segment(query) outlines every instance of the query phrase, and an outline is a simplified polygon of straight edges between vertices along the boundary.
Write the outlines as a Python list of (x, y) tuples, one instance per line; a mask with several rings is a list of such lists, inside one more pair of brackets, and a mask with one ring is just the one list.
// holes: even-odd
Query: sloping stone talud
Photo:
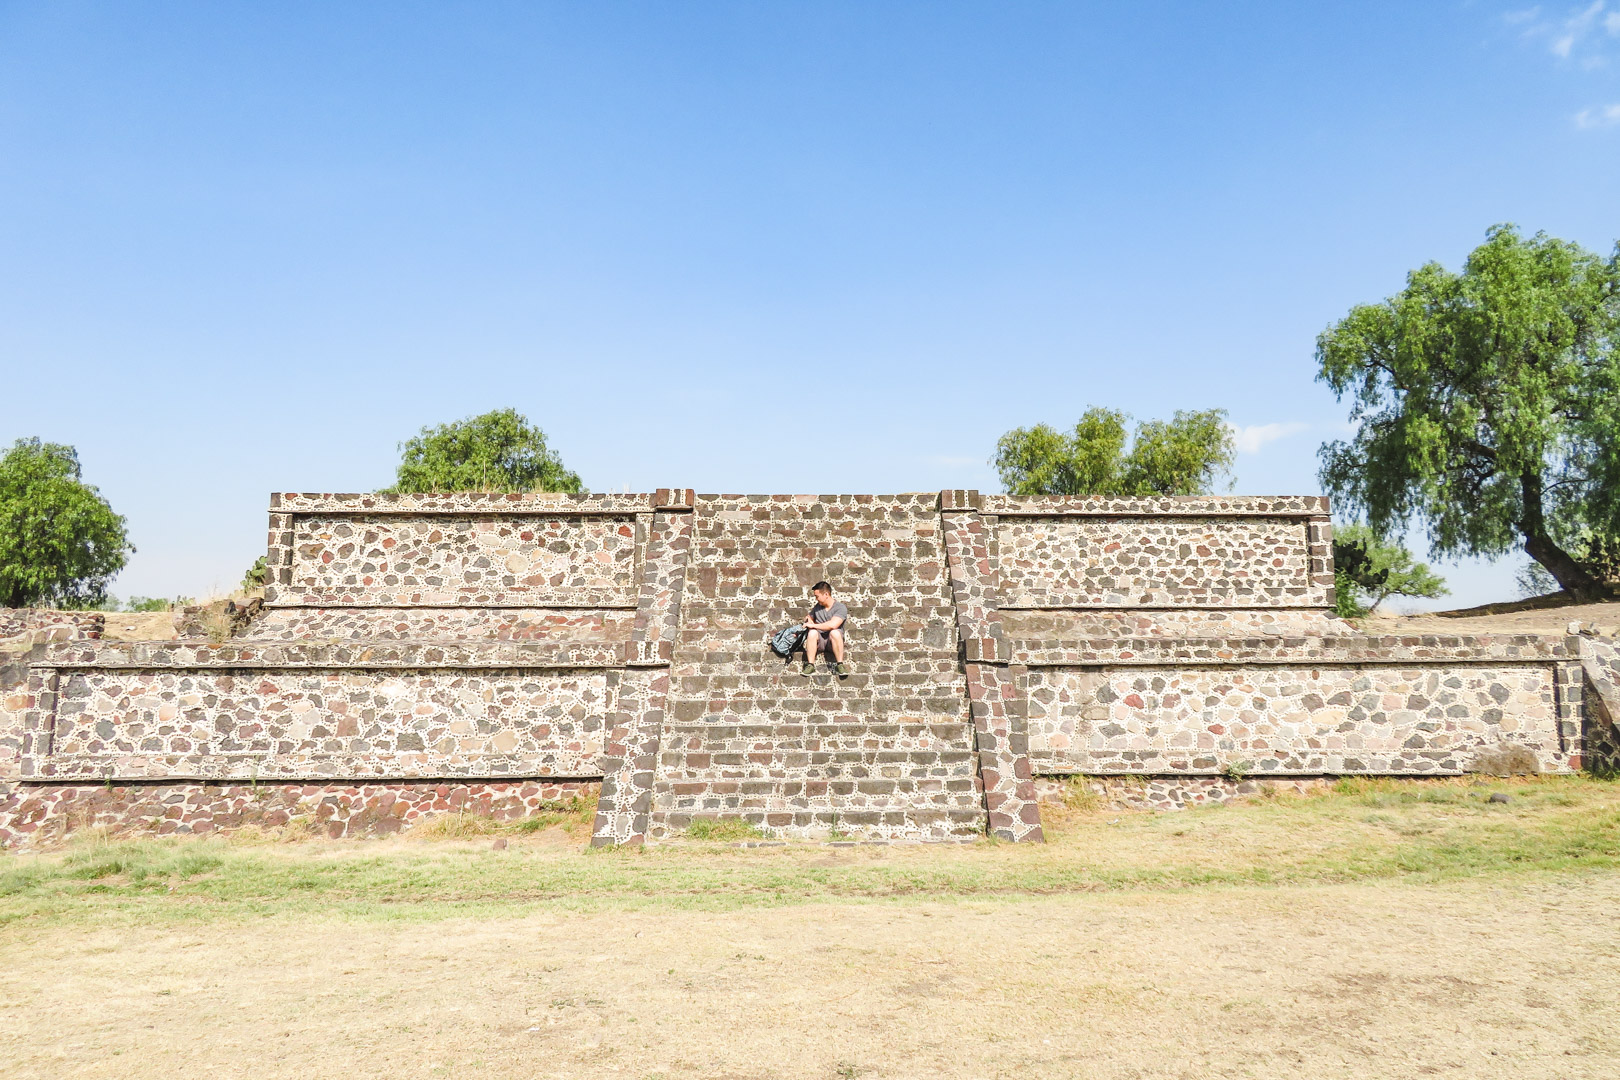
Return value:
[(1025, 705), (1019, 679), (1025, 668), (1008, 663), (1009, 651), (999, 616), (1000, 590), (996, 556), (992, 550), (993, 517), (989, 523), (979, 511), (977, 492), (949, 491), (942, 494), (943, 530), (953, 599), (979, 759), (979, 768), (991, 834), (1007, 840), (1042, 840), (1039, 805), (1029, 760)]
[[(1135, 777), (1156, 807), (1227, 798), (1262, 778), (1298, 785), (1341, 774), (1452, 775), (1508, 759), (1554, 773), (1615, 762), (1620, 662), (1614, 641), (1590, 636), (1365, 635), (1331, 616), (1331, 541), (1327, 501), (1316, 497), (1115, 499), (1019, 498), (966, 491), (892, 495), (703, 495), (675, 487), (644, 494), (272, 495), (264, 612), (230, 640), (114, 643), (54, 616), (7, 613), (2, 630), (16, 636), (0, 668), (0, 844), (56, 837), (77, 821), (172, 833), (276, 823), (352, 833), (398, 829), (448, 806), (509, 816), (537, 812), (555, 794), (600, 789), (593, 844), (632, 844), (676, 835), (703, 818), (739, 818), (774, 836), (1040, 840), (1039, 788), (1076, 775), (1109, 792)], [(810, 584), (824, 577), (849, 607), (852, 674), (841, 679), (824, 665), (808, 678), (766, 648), (767, 634), (804, 616)]]

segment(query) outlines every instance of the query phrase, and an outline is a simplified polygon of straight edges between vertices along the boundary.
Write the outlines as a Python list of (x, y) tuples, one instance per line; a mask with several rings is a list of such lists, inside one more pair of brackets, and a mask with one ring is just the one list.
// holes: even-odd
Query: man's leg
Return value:
[(821, 635), (819, 631), (812, 629), (808, 631), (805, 643), (806, 668), (813, 667), (818, 657), (821, 645)]
[(828, 632), (829, 643), (835, 662), (840, 663), (844, 661), (845, 649), (845, 641), (843, 632), (841, 628), (837, 628)]

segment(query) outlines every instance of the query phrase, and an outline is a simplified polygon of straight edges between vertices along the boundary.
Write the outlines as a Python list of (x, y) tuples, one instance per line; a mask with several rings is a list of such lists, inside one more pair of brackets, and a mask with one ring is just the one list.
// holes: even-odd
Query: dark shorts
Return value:
[(846, 636), (845, 631), (848, 623), (835, 629), (826, 631), (816, 630), (810, 630), (811, 633), (815, 633), (820, 635), (824, 641), (834, 634)]

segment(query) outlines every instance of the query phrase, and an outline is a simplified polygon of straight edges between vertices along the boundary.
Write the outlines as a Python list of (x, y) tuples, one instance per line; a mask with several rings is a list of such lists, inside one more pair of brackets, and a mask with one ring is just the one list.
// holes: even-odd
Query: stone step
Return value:
[(739, 818), (772, 835), (807, 838), (826, 837), (834, 830), (868, 839), (928, 841), (971, 840), (984, 835), (985, 815), (982, 807), (915, 807), (840, 809), (824, 808), (774, 808), (737, 806), (721, 814), (713, 811), (684, 809), (654, 814), (648, 831), (652, 839), (664, 839), (681, 834), (695, 820), (721, 817)]
[[(673, 663), (677, 673), (756, 675), (797, 674), (795, 666), (804, 662), (804, 650), (795, 650), (791, 659), (779, 657), (760, 642), (757, 648), (688, 648), (680, 645), (673, 649)], [(944, 678), (958, 677), (959, 653), (954, 645), (949, 649), (927, 649), (893, 650), (877, 654), (855, 642), (847, 649), (845, 655), (855, 674), (931, 674)], [(832, 654), (825, 647), (818, 653), (818, 663), (828, 663)]]
[(893, 749), (907, 749), (915, 747), (966, 748), (973, 746), (973, 728), (967, 721), (849, 722), (809, 721), (773, 722), (768, 720), (752, 723), (667, 723), (663, 730), (663, 743), (666, 748), (700, 749), (717, 745), (806, 745), (824, 742), (831, 745)]
[(982, 799), (971, 765), (966, 765), (949, 774), (894, 777), (844, 775), (744, 776), (688, 774), (676, 769), (662, 776), (654, 799), (665, 809), (726, 808), (737, 799), (761, 807), (802, 807), (859, 805), (909, 806), (980, 806)]
[(691, 778), (712, 778), (770, 780), (812, 775), (823, 779), (899, 781), (960, 776), (972, 778), (977, 762), (975, 753), (967, 750), (893, 750), (807, 749), (776, 747), (766, 750), (670, 750), (659, 753), (660, 776), (675, 784)]
[(885, 722), (762, 717), (756, 722), (668, 723), (664, 729), (653, 800), (652, 837), (675, 835), (700, 818), (741, 818), (771, 835), (813, 837), (839, 832), (871, 839), (948, 840), (982, 836), (986, 820), (971, 724), (955, 698), (950, 720)]
[(883, 723), (940, 723), (965, 722), (967, 715), (966, 701), (955, 697), (930, 699), (865, 699), (824, 701), (809, 699), (753, 700), (740, 695), (731, 699), (675, 700), (667, 706), (668, 716), (677, 723), (728, 725), (790, 725), (804, 723), (838, 723), (855, 726)]
[(817, 796), (764, 796), (726, 793), (662, 800), (652, 816), (650, 832), (654, 839), (679, 833), (697, 819), (742, 819), (775, 836), (812, 836), (836, 830), (868, 838), (932, 840), (983, 836), (986, 817), (978, 792), (932, 801), (922, 793), (911, 793), (901, 798), (853, 794)]

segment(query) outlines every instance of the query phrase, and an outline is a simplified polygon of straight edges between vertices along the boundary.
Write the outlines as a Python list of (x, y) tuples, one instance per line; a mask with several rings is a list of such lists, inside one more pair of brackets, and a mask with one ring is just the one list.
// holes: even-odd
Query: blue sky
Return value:
[[(1156, 418), (1184, 408), (1225, 407), (1241, 431), (1237, 492), (1317, 492), (1315, 448), (1343, 431), (1346, 412), (1314, 378), (1314, 336), (1353, 304), (1388, 296), (1425, 260), (1456, 266), (1493, 223), (1511, 221), (1607, 252), (1620, 235), (1620, 1), (1529, 8), (1485, 3), (1209, 4), (859, 3), (73, 4), (0, 2), (0, 440), (33, 435), (79, 447), (87, 476), (128, 519), (138, 552), (114, 588), (121, 595), (195, 595), (231, 586), (262, 548), (269, 490), (367, 490), (390, 482), (398, 444), (422, 426), (510, 405), (529, 415), (593, 490), (687, 486), (709, 491), (890, 491), (997, 485), (987, 461), (1002, 431), (1034, 422), (1071, 423), (1089, 403)], [(1450, 569), (1457, 603), (1511, 596), (1516, 560)]]

